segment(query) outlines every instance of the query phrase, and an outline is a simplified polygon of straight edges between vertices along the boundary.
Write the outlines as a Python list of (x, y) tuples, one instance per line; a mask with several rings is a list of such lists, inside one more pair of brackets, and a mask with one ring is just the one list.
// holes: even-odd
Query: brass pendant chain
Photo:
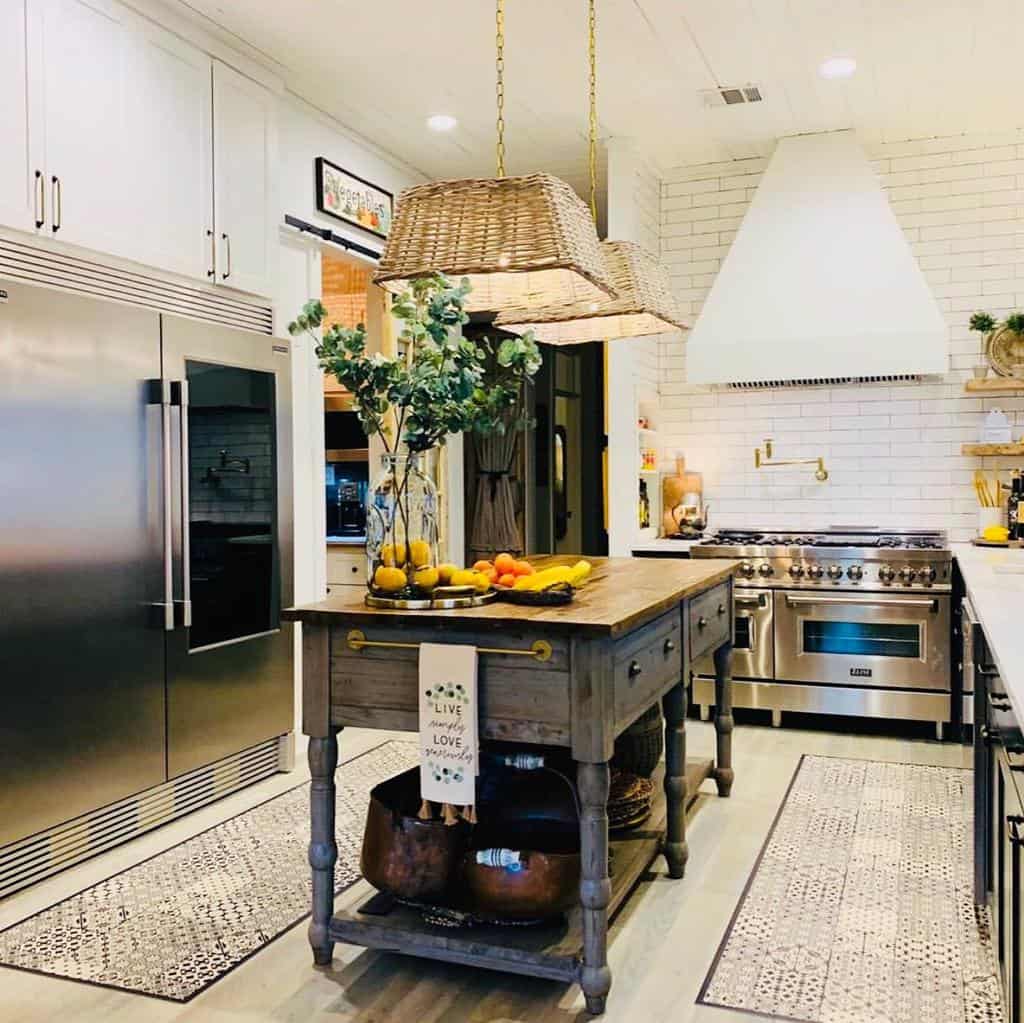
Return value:
[(496, 139), (497, 177), (502, 178), (506, 175), (505, 160), (505, 147), (504, 136), (505, 130), (504, 107), (504, 46), (505, 42), (504, 19), (504, 0), (497, 0), (496, 9), (496, 94), (497, 106)]
[(592, 216), (596, 226), (598, 216), (597, 209), (597, 132), (598, 128), (597, 113), (596, 69), (596, 0), (589, 0), (589, 163), (590, 185), (590, 204)]

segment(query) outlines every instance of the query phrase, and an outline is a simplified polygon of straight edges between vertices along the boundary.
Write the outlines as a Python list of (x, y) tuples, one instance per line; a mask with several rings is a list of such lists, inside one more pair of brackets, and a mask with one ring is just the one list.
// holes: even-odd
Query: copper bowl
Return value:
[(471, 828), (463, 819), (449, 826), (441, 820), (421, 820), (416, 816), (420, 806), (419, 769), (414, 768), (373, 787), (371, 795), (360, 861), (362, 875), (377, 889), (412, 902), (443, 901), (468, 846)]
[(473, 911), (478, 914), (511, 920), (538, 920), (558, 916), (578, 904), (581, 866), (580, 853), (551, 853), (525, 850), (521, 855), (521, 868), (517, 873), (501, 867), (484, 866), (475, 862), (475, 853), (471, 852), (465, 857), (463, 872)]

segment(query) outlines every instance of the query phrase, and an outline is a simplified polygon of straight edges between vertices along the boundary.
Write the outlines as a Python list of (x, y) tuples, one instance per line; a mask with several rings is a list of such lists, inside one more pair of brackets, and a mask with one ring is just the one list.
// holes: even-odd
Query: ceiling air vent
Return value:
[(742, 390), (784, 388), (827, 387), (846, 385), (919, 382), (927, 378), (923, 375), (917, 374), (829, 377), (749, 381), (738, 381), (722, 384), (712, 385), (713, 390)]
[(763, 97), (759, 87), (753, 84), (749, 84), (738, 87), (720, 87), (713, 89), (701, 91), (705, 107), (717, 107), (739, 105), (750, 103), (761, 102)]

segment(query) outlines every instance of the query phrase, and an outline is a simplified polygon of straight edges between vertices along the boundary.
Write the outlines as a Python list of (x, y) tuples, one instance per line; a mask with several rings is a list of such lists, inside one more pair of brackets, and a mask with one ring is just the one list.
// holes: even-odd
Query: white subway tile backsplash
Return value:
[[(964, 396), (963, 381), (979, 358), (979, 337), (967, 329), (971, 313), (983, 307), (999, 318), (1024, 305), (1024, 131), (876, 144), (868, 154), (950, 326), (951, 369), (945, 378), (918, 383), (733, 392), (708, 390), (685, 384), (685, 348), (675, 339), (661, 341), (659, 364), (661, 423), (665, 452), (684, 451), (692, 468), (703, 470), (718, 525), (814, 526), (838, 520), (945, 528), (955, 540), (968, 539), (975, 529), (977, 509), (970, 483), (975, 467), (1010, 469), (1013, 461), (962, 457), (960, 444), (978, 438), (983, 411), (997, 406), (1008, 412), (1019, 434), (1024, 428), (1024, 398)], [(662, 182), (661, 252), (675, 273), (674, 286), (689, 315), (697, 315), (768, 161), (758, 158), (668, 170)], [(832, 477), (827, 484), (814, 484), (812, 466), (754, 471), (753, 448), (772, 436), (778, 459), (824, 456)]]

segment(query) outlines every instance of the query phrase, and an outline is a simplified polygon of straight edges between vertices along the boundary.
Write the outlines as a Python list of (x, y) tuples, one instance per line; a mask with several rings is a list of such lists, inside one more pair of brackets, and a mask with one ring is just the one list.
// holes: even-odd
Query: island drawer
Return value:
[(723, 583), (692, 599), (689, 604), (689, 632), (690, 654), (693, 660), (717, 648), (730, 637), (732, 625), (731, 602), (729, 583)]
[(616, 733), (627, 726), (662, 695), (672, 685), (681, 681), (683, 672), (682, 623), (680, 610), (676, 608), (627, 635), (615, 643), (612, 651), (614, 690), (614, 712)]
[[(482, 738), (566, 746), (570, 743), (569, 660), (568, 642), (564, 637), (544, 636), (551, 647), (551, 657), (545, 661), (515, 654), (480, 653), (478, 659), (478, 684)], [(414, 731), (418, 730), (419, 686), (419, 651), (400, 646), (349, 648), (347, 628), (335, 628), (331, 636), (331, 716), (332, 724)], [(367, 641), (415, 645), (432, 642), (528, 650), (539, 635), (504, 629), (500, 632), (444, 631), (426, 628), (400, 629), (369, 624), (360, 629)]]

